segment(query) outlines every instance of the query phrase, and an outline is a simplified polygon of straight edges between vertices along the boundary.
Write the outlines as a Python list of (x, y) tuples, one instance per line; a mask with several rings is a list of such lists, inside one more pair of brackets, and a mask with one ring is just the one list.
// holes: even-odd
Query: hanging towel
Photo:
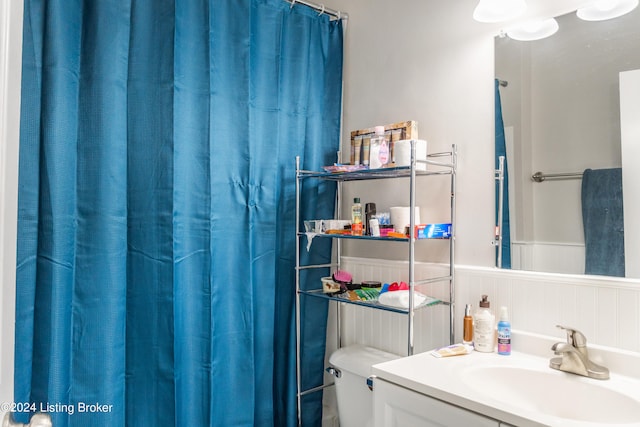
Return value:
[(584, 170), (582, 182), (582, 209), (585, 243), (585, 274), (616, 276), (625, 277), (624, 243), (623, 196), (622, 189), (622, 173), (621, 168), (595, 170), (589, 169)]

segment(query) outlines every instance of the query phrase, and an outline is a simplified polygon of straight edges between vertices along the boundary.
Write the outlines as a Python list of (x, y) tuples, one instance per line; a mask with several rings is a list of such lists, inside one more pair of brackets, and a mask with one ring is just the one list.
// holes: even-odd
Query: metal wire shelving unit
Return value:
[[(329, 385), (322, 385), (306, 390), (301, 390), (301, 362), (300, 358), (301, 320), (300, 298), (305, 297), (321, 298), (336, 302), (338, 346), (341, 346), (341, 320), (340, 308), (342, 304), (353, 304), (406, 315), (408, 324), (407, 355), (412, 355), (414, 351), (414, 314), (417, 309), (426, 309), (429, 305), (442, 304), (449, 306), (449, 321), (450, 343), (454, 342), (455, 329), (454, 324), (455, 303), (454, 298), (454, 262), (457, 146), (452, 144), (451, 151), (429, 154), (426, 160), (417, 160), (415, 142), (411, 140), (411, 162), (410, 166), (340, 172), (312, 171), (301, 169), (300, 158), (296, 157), (296, 284), (295, 312), (296, 318), (296, 361), (298, 422), (301, 426), (301, 399), (304, 395), (317, 392)], [(422, 280), (415, 279), (415, 247), (417, 240), (412, 232), (408, 238), (388, 237), (356, 236), (339, 234), (315, 234), (313, 238), (326, 238), (335, 239), (337, 246), (335, 252), (335, 261), (327, 264), (301, 265), (300, 254), (302, 246), (301, 241), (307, 234), (301, 230), (301, 202), (303, 182), (308, 179), (317, 179), (336, 182), (337, 186), (337, 212), (341, 212), (342, 185), (351, 181), (409, 178), (410, 230), (415, 230), (416, 182), (420, 176), (449, 175), (451, 187), (450, 200), (450, 215), (451, 231), (449, 239), (449, 268), (448, 275)], [(354, 301), (325, 294), (320, 286), (316, 289), (301, 289), (301, 272), (307, 269), (320, 268), (340, 268), (341, 241), (351, 239), (375, 242), (393, 241), (407, 243), (408, 249), (409, 277), (409, 299), (408, 310), (386, 306), (374, 301)], [(414, 292), (416, 286), (436, 282), (446, 282), (449, 286), (449, 301), (436, 300), (419, 307), (415, 306)]]

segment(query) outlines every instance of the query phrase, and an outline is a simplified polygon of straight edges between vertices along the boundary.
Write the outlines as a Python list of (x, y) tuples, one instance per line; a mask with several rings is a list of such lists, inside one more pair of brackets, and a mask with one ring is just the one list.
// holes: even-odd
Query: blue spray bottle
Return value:
[(500, 319), (497, 326), (498, 342), (498, 354), (503, 355), (511, 355), (511, 325), (509, 321), (507, 307), (502, 306), (500, 310)]

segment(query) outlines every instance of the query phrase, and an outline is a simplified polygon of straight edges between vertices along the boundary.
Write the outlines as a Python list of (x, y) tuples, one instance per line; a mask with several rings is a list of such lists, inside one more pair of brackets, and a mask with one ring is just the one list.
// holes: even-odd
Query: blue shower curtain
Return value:
[[(31, 411), (49, 410), (57, 427), (126, 426), (282, 426), (296, 424), (294, 295), (295, 233), (295, 155), (301, 155), (304, 168), (313, 169), (333, 162), (338, 145), (341, 106), (342, 24), (299, 4), (292, 8), (282, 0), (25, 0), (20, 161), (15, 370), (15, 402), (32, 402)], [(310, 386), (322, 381), (326, 307), (323, 302), (307, 307), (316, 316), (304, 324), (303, 363), (311, 372), (304, 381)], [(302, 207), (305, 217), (332, 217), (335, 187), (309, 183), (305, 188)], [(305, 425), (318, 424), (321, 395), (306, 399)], [(331, 255), (327, 244), (311, 254), (321, 263)], [(30, 413), (19, 413), (16, 418), (26, 423)]]
[[(494, 83), (495, 91), (495, 165), (496, 171), (499, 167), (499, 157), (504, 156), (503, 194), (502, 221), (501, 227), (502, 229), (502, 263), (501, 267), (507, 269), (511, 269), (511, 245), (510, 226), (509, 203), (509, 185), (507, 165), (506, 143), (502, 113), (499, 80), (495, 79)], [(498, 220), (499, 204), (498, 196), (499, 192), (499, 182), (496, 186), (496, 203), (495, 201), (496, 225)]]

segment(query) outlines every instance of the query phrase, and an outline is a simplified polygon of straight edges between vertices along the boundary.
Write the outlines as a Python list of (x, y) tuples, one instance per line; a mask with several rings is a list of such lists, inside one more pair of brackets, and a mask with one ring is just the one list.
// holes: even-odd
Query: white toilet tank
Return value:
[(336, 350), (329, 358), (330, 365), (340, 374), (336, 374), (335, 385), (340, 427), (361, 427), (373, 425), (373, 396), (367, 384), (367, 379), (371, 374), (371, 367), (376, 364), (400, 358), (400, 356), (362, 345), (356, 344)]

